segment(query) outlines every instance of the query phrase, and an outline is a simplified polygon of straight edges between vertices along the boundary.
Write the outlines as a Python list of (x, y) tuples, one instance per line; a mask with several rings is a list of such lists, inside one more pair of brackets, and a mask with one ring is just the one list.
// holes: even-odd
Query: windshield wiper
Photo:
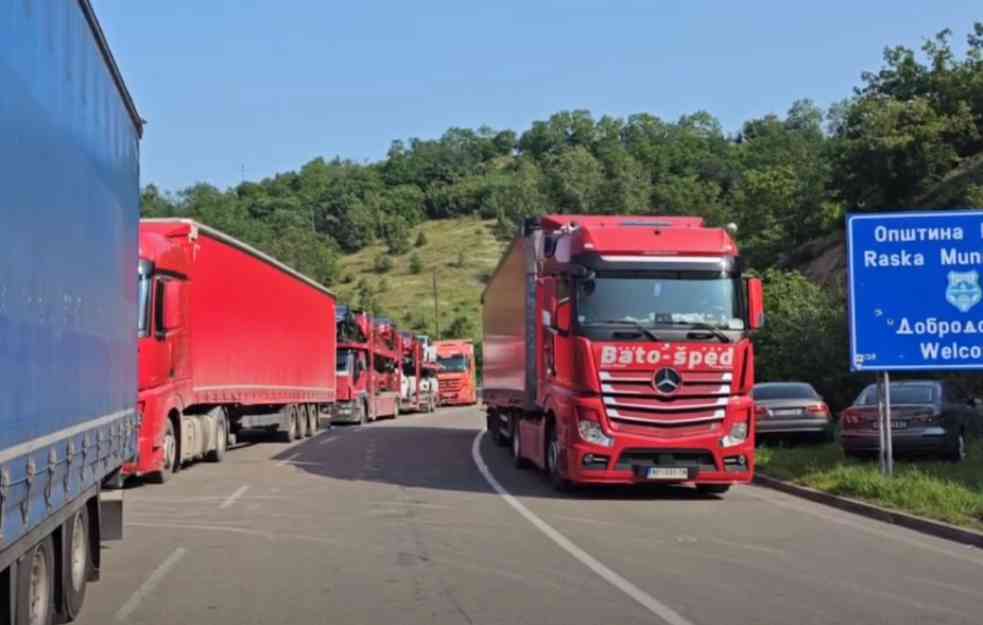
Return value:
[(638, 329), (652, 341), (661, 341), (661, 339), (649, 328), (639, 322), (625, 319), (619, 320), (604, 320), (591, 322), (598, 324), (625, 325), (629, 325)]
[(722, 332), (716, 326), (703, 322), (674, 322), (673, 325), (685, 326), (697, 330), (703, 330), (710, 333), (719, 340), (724, 343), (728, 343), (732, 342), (731, 338)]

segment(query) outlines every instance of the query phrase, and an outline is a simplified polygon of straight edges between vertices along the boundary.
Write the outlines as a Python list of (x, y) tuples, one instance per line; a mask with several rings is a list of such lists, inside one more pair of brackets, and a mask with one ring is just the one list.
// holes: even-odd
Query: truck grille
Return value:
[(440, 390), (445, 391), (451, 393), (459, 391), (463, 385), (461, 380), (457, 379), (440, 379), (439, 382)]
[(724, 418), (731, 393), (732, 372), (701, 372), (678, 370), (683, 382), (673, 394), (657, 392), (652, 382), (657, 370), (638, 370), (632, 371), (610, 370), (599, 372), (602, 398), (608, 418), (614, 429), (625, 433), (657, 436), (667, 438), (680, 438), (718, 431)]

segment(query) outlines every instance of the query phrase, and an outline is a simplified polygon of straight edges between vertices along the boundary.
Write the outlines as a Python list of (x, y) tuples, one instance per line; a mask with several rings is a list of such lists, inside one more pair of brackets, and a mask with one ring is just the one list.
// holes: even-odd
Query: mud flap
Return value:
[(99, 496), (99, 506), (100, 536), (102, 540), (110, 541), (123, 539), (123, 490), (102, 491)]

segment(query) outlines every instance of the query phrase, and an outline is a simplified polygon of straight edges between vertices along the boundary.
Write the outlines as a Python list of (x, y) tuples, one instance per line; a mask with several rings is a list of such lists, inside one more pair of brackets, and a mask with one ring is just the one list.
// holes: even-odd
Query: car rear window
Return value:
[[(890, 384), (891, 404), (915, 404), (934, 403), (937, 399), (937, 386), (929, 384), (910, 385)], [(877, 385), (871, 385), (864, 390), (857, 402), (858, 405), (877, 405)]]
[(817, 399), (818, 395), (814, 389), (808, 384), (769, 384), (756, 386), (752, 391), (753, 399), (758, 400), (799, 399)]

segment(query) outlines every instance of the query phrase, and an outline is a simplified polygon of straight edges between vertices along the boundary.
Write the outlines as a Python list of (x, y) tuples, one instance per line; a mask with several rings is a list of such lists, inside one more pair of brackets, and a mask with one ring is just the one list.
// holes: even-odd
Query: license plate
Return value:
[[(909, 421), (905, 420), (892, 420), (891, 424), (892, 430), (906, 429), (909, 425)], [(880, 423), (876, 421), (872, 423), (875, 430), (880, 428)]]
[(801, 413), (801, 409), (776, 409), (771, 412), (776, 416), (796, 416)]
[(647, 474), (648, 479), (667, 479), (671, 480), (688, 479), (688, 469), (685, 467), (649, 467)]

